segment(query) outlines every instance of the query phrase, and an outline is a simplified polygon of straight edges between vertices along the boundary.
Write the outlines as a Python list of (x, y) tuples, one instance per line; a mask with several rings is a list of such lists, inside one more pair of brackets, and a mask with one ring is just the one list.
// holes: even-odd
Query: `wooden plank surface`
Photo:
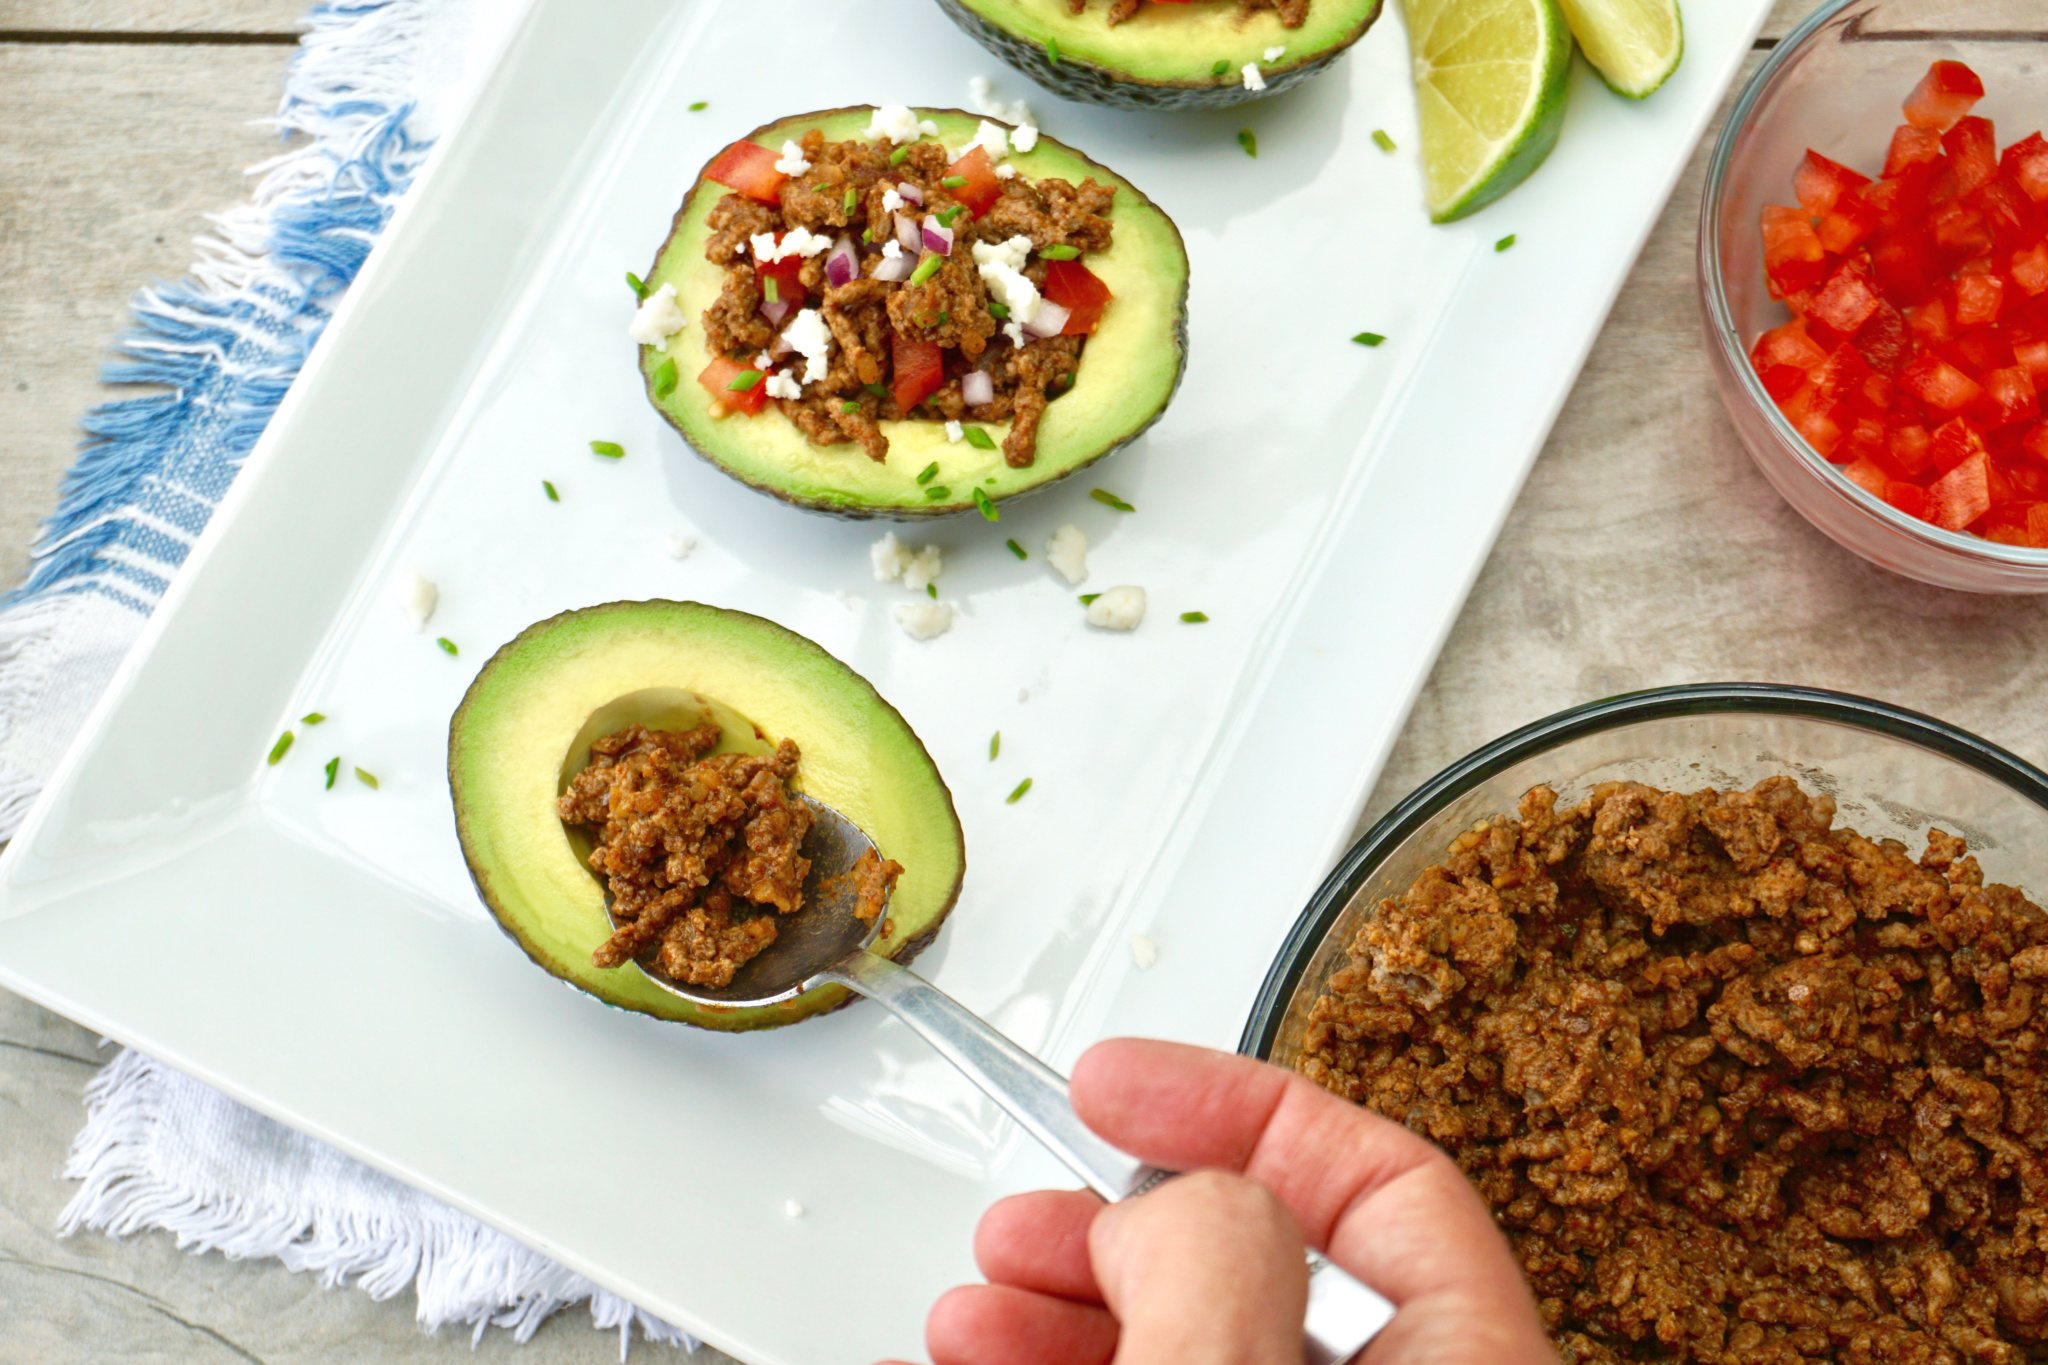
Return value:
[(0, 35), (70, 33), (291, 35), (301, 31), (307, 0), (0, 0)]

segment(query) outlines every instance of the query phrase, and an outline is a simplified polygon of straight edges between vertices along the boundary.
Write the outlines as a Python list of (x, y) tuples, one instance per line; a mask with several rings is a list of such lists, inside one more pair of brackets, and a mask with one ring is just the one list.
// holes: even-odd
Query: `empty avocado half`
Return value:
[[(1240, 0), (1195, 0), (1191, 3), (1147, 3), (1115, 27), (1107, 21), (1109, 0), (1092, 0), (1077, 14), (1066, 0), (939, 0), (940, 7), (959, 27), (1008, 64), (1060, 95), (1085, 102), (1135, 109), (1216, 108), (1280, 93), (1323, 71), (1370, 28), (1381, 12), (1382, 0), (1311, 0), (1304, 23), (1287, 28), (1274, 8), (1246, 12)], [(1255, 64), (1262, 85), (1247, 85), (1242, 68)]]
[[(879, 424), (890, 445), (884, 462), (873, 461), (857, 444), (814, 445), (774, 404), (752, 416), (723, 409), (696, 379), (711, 362), (700, 318), (724, 287), (724, 269), (705, 258), (711, 211), (730, 190), (701, 174), (683, 201), (643, 286), (651, 294), (672, 283), (686, 324), (659, 348), (639, 346), (639, 364), (650, 402), (700, 456), (742, 482), (798, 506), (848, 517), (911, 520), (971, 510), (1050, 485), (1132, 442), (1162, 415), (1180, 382), (1186, 359), (1188, 259), (1180, 234), (1168, 217), (1128, 181), (1051, 138), (1040, 136), (1030, 152), (1011, 152), (1007, 161), (1033, 180), (1056, 177), (1078, 185), (1086, 177), (1115, 187), (1110, 248), (1088, 252), (1082, 262), (1112, 295), (1082, 347), (1073, 384), (1048, 403), (1039, 427), (1033, 464), (1011, 468), (1000, 450), (949, 439), (944, 422), (916, 418)], [(828, 142), (866, 139), (874, 109), (863, 106), (796, 115), (756, 129), (743, 139), (773, 151), (817, 128)], [(956, 151), (972, 143), (983, 120), (956, 110), (922, 109), (915, 115), (938, 126), (937, 141)], [(1010, 423), (972, 421), (1000, 448)]]
[(473, 681), (449, 728), (449, 778), (459, 840), (478, 893), (503, 930), (545, 970), (611, 1005), (712, 1029), (736, 1031), (784, 1026), (843, 1003), (845, 988), (825, 985), (783, 1005), (725, 1011), (698, 1007), (658, 987), (634, 965), (597, 969), (591, 953), (611, 935), (601, 881), (585, 862), (590, 845), (557, 817), (556, 800), (588, 760), (591, 741), (637, 721), (654, 728), (689, 728), (710, 716), (723, 730), (719, 751), (765, 752), (786, 737), (803, 751), (795, 786), (843, 813), (904, 869), (886, 909), (885, 930), (872, 949), (905, 963), (931, 942), (957, 899), (964, 870), (964, 839), (949, 791), (925, 748), (898, 712), (858, 675), (815, 643), (761, 617), (693, 602), (614, 602), (564, 613), (535, 624), (496, 652)]

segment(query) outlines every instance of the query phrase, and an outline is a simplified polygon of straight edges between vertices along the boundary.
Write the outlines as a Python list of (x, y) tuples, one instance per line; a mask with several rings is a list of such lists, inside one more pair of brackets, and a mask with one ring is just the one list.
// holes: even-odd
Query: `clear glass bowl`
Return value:
[(1745, 789), (1768, 776), (1786, 775), (1837, 800), (1837, 824), (1876, 838), (1897, 838), (1918, 854), (1931, 826), (1965, 838), (1990, 881), (2017, 885), (2038, 899), (2048, 888), (2048, 774), (2003, 749), (1945, 723), (1879, 702), (1835, 692), (1757, 684), (1706, 684), (1633, 693), (1561, 712), (1490, 743), (1430, 779), (1380, 820), (1350, 849), (1302, 914), (1271, 968), (1240, 1041), (1240, 1051), (1294, 1068), (1311, 1007), (1332, 974), (1347, 963), (1346, 947), (1382, 900), (1399, 896), (1456, 836), (1485, 818), (1508, 812), (1533, 785), (1550, 784), (1569, 805), (1606, 780), (1637, 780), (1672, 790)]
[(1942, 529), (1906, 515), (1864, 490), (1812, 451), (1773, 403), (1747, 360), (1747, 349), (1763, 331), (1790, 319), (1787, 310), (1767, 295), (1759, 223), (1765, 204), (1794, 205), (1791, 179), (1808, 146), (1866, 173), (1881, 167), (1905, 97), (1935, 59), (1964, 60), (1982, 76), (1988, 94), (1975, 111), (1997, 123), (2001, 144), (2048, 125), (2048, 88), (2042, 84), (2041, 0), (1837, 0), (1823, 5), (1772, 52), (1741, 93), (1716, 144), (1706, 179), (1698, 244), (1698, 276), (1706, 341), (1720, 396), (1744, 445), (1774, 488), (1820, 531), (1867, 560), (1925, 583), (1977, 592), (2048, 593), (2048, 551), (2005, 545)]

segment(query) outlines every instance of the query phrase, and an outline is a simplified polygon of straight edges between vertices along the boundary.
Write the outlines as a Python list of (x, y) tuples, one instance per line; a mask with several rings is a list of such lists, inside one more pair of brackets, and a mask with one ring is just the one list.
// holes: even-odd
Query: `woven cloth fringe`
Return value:
[[(301, 143), (250, 172), (261, 177), (250, 202), (215, 216), (188, 279), (142, 291), (105, 383), (157, 385), (169, 392), (101, 405), (83, 419), (88, 436), (36, 545), (28, 582), (0, 600), (0, 842), (12, 836), (224, 495), (429, 151), (432, 136), (414, 127), (423, 34), (430, 28), (432, 0), (327, 0), (313, 9), (274, 126)], [(466, 1322), (477, 1340), (493, 1324), (525, 1340), (559, 1307), (587, 1299), (595, 1327), (618, 1331), (623, 1361), (636, 1326), (648, 1341), (695, 1346), (686, 1334), (472, 1219), (249, 1110), (139, 1053), (125, 1051), (88, 1086), (88, 1117), (65, 1173), (86, 1183), (62, 1214), (62, 1231), (169, 1229), (182, 1247), (240, 1257), (273, 1257), (332, 1286), (350, 1280), (380, 1300), (413, 1286), (422, 1326)]]

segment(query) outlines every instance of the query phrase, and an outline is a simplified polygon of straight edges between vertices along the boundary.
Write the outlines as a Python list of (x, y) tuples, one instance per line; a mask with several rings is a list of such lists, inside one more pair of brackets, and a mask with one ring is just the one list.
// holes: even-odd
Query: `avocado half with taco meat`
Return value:
[(634, 725), (682, 731), (710, 721), (721, 727), (716, 753), (769, 753), (782, 739), (796, 740), (802, 755), (793, 785), (845, 815), (901, 867), (874, 950), (906, 963), (932, 941), (956, 901), (964, 870), (964, 841), (950, 793), (925, 748), (902, 717), (868, 682), (813, 642), (760, 617), (694, 602), (617, 602), (563, 613), (531, 626), (492, 656), (473, 681), (449, 728), (449, 779), (460, 845), (480, 896), (503, 930), (542, 968), (608, 1004), (712, 1029), (738, 1031), (783, 1026), (835, 1007), (848, 997), (844, 988), (827, 985), (781, 1005), (727, 1010), (701, 1008), (661, 988), (632, 964), (599, 969), (591, 956), (612, 935), (603, 886), (587, 862), (590, 842), (558, 816), (557, 800), (590, 760), (592, 741)]
[[(1381, 13), (1382, 0), (1091, 0), (1077, 10), (1066, 0), (939, 0), (940, 7), (958, 26), (1012, 67), (1066, 98), (1128, 109), (1219, 108), (1283, 92), (1321, 72), (1369, 29)], [(1244, 67), (1253, 66), (1257, 80), (1247, 80)]]
[(1050, 138), (955, 110), (852, 107), (791, 116), (755, 130), (713, 159), (685, 197), (642, 288), (632, 330), (649, 399), (699, 455), (746, 484), (799, 506), (844, 516), (913, 519), (981, 509), (1060, 480), (1134, 440), (1163, 413), (1185, 370), (1188, 257), (1168, 216), (1122, 177)]

